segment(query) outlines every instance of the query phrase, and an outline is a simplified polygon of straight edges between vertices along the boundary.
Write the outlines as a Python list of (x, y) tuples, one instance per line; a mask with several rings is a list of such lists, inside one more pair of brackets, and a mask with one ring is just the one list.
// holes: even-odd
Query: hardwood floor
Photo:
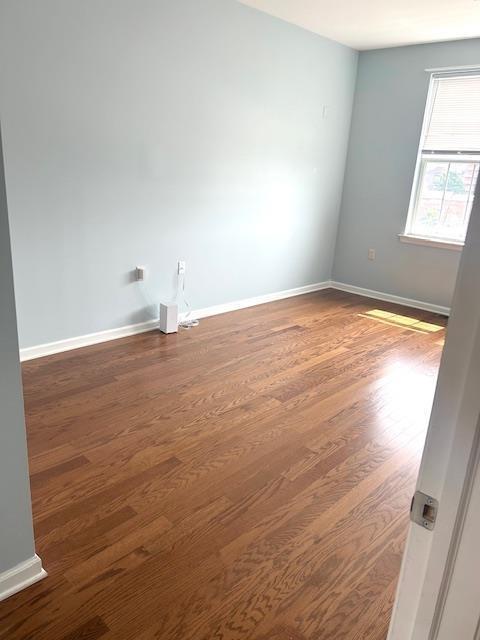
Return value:
[(37, 550), (50, 577), (0, 604), (0, 638), (11, 640), (213, 640), (385, 640), (407, 528), (409, 502), (412, 495), (432, 399), (444, 332), (392, 324), (392, 319), (364, 316), (371, 309), (381, 309), (444, 325), (441, 317), (335, 291), (324, 291), (203, 320), (198, 328), (168, 336), (154, 332), (36, 360), (23, 366), (32, 491)]

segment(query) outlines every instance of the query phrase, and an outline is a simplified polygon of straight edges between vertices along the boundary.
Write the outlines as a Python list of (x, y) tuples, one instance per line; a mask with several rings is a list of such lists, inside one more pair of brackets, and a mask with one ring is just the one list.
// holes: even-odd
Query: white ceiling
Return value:
[(240, 0), (240, 2), (324, 36), (360, 50), (430, 42), (470, 38), (480, 36), (480, 0)]

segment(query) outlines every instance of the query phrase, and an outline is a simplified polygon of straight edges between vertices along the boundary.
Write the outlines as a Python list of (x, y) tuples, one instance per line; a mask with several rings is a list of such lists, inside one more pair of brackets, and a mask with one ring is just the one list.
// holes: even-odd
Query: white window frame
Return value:
[(450, 238), (423, 236), (413, 233), (412, 228), (417, 208), (425, 165), (430, 160), (465, 162), (480, 162), (480, 155), (468, 155), (453, 151), (442, 154), (433, 152), (423, 151), (424, 144), (433, 108), (434, 94), (434, 84), (437, 79), (443, 77), (456, 77), (464, 75), (478, 75), (480, 68), (469, 67), (468, 70), (451, 68), (443, 72), (431, 73), (430, 78), (421, 134), (412, 189), (405, 228), (403, 233), (399, 234), (400, 241), (411, 244), (449, 249), (459, 251), (463, 250), (464, 241), (456, 241)]

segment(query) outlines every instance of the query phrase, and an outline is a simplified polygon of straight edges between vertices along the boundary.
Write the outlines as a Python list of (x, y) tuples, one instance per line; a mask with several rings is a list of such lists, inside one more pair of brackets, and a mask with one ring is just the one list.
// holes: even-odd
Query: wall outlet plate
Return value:
[(186, 261), (182, 260), (179, 260), (178, 263), (177, 271), (178, 275), (180, 275), (185, 274), (186, 270)]
[(145, 266), (137, 266), (135, 270), (135, 276), (137, 281), (144, 281), (146, 277), (146, 270)]

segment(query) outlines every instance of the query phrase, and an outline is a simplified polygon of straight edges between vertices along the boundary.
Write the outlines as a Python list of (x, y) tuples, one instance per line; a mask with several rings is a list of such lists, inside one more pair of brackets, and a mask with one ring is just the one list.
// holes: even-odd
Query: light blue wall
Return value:
[(19, 362), (13, 279), (7, 206), (3, 165), (2, 145), (0, 136), (0, 574), (25, 561), (31, 559), (34, 554), (30, 493), (27, 462), (23, 401)]
[[(430, 76), (424, 69), (448, 66), (480, 64), (480, 39), (395, 48), (360, 53), (357, 84), (340, 221), (333, 272), (334, 279), (346, 283), (445, 306), (450, 306), (460, 254), (449, 250), (401, 244), (396, 236), (404, 230), (410, 196)], [(368, 248), (376, 248), (376, 261), (367, 261)]]
[[(0, 12), (0, 106), (3, 122), (20, 340), (24, 347), (141, 322), (156, 314), (156, 302), (173, 296), (177, 258), (187, 259), (188, 294), (193, 309), (326, 280), (331, 274), (356, 72), (357, 52), (229, 0), (2, 0)], [(137, 264), (146, 265), (150, 276), (143, 285), (131, 282), (131, 272)], [(322, 119), (323, 105), (328, 105), (328, 119)]]

